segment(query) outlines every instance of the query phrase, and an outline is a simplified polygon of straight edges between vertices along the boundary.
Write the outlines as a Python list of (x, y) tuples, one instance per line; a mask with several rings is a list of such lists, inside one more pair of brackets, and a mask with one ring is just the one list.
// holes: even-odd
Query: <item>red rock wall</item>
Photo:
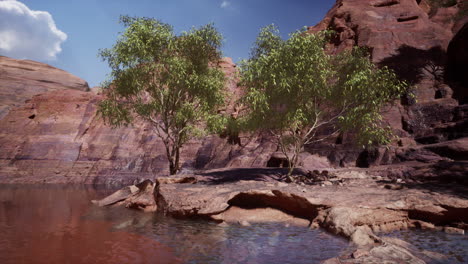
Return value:
[(75, 89), (85, 91), (89, 89), (87, 82), (69, 73), (46, 64), (28, 60), (18, 60), (2, 56), (0, 56), (0, 119), (6, 115), (11, 107), (15, 106), (19, 106), (23, 104), (25, 100), (30, 99), (32, 96), (50, 91), (54, 91), (66, 89)]
[[(98, 102), (102, 99), (101, 95), (69, 89), (64, 89), (35, 96), (22, 106), (12, 109), (0, 122), (0, 182), (37, 183), (45, 182), (62, 183), (111, 184), (129, 183), (142, 178), (151, 178), (156, 175), (167, 174), (168, 166), (163, 143), (146, 123), (137, 122), (132, 126), (114, 129), (104, 124), (96, 114)], [(241, 167), (264, 166), (273, 150), (274, 145), (261, 137), (241, 137), (242, 145), (228, 143), (226, 139), (215, 136), (210, 136), (203, 139), (196, 139), (189, 142), (183, 147), (181, 154), (182, 173), (187, 173), (195, 169), (201, 169), (237, 166)], [(226, 90), (231, 94), (229, 105), (225, 111), (232, 113), (234, 100), (238, 95), (236, 68), (230, 59), (224, 59), (220, 65), (228, 77)]]
[[(80, 79), (62, 71), (43, 64), (0, 57), (0, 107), (16, 105), (38, 93), (45, 93), (34, 97), (25, 104), (12, 110), (2, 120), (0, 112), (0, 182), (37, 182), (113, 184), (129, 183), (140, 178), (146, 178), (168, 172), (168, 165), (161, 142), (146, 124), (137, 122), (134, 126), (113, 129), (105, 125), (96, 115), (97, 104), (102, 97), (93, 93), (78, 91), (87, 89), (87, 84)], [(464, 137), (465, 108), (452, 98), (452, 89), (431, 70), (437, 70), (443, 63), (447, 46), (452, 36), (451, 28), (461, 27), (442, 18), (454, 10), (441, 9), (430, 17), (431, 10), (424, 0), (339, 0), (319, 25), (309, 28), (310, 33), (330, 27), (340, 33), (329, 46), (335, 52), (358, 45), (370, 47), (374, 62), (392, 67), (416, 87), (417, 103), (403, 100), (401, 104), (387, 107), (384, 112), (387, 121), (402, 138), (397, 147), (413, 147), (418, 142), (426, 144)], [(214, 136), (191, 141), (182, 150), (182, 174), (193, 170), (226, 167), (264, 167), (277, 146), (265, 136), (241, 136), (233, 141)], [(347, 145), (346, 134), (342, 139), (322, 145), (308, 146), (307, 151), (324, 156), (335, 166), (353, 166), (359, 163), (373, 164), (392, 163), (399, 152), (405, 157), (406, 150), (375, 151), (377, 157), (360, 155), (361, 150)], [(232, 95), (224, 112), (236, 115), (235, 100), (243, 91), (237, 85), (236, 67), (230, 59), (225, 59), (219, 65), (227, 75), (227, 91)]]
[(368, 47), (371, 53), (372, 60), (379, 65), (388, 66), (396, 71), (401, 78), (407, 80), (416, 95), (415, 99), (403, 98), (401, 102), (386, 108), (383, 112), (385, 120), (395, 131), (397, 135), (406, 139), (400, 142), (414, 144), (411, 138), (425, 137), (434, 133), (433, 128), (442, 126), (446, 123), (451, 122), (459, 102), (452, 98), (453, 90), (444, 79), (444, 71), (447, 47), (454, 34), (452, 30), (458, 28), (461, 20), (456, 23), (454, 19), (462, 2), (452, 7), (434, 9), (424, 0), (338, 0), (335, 5), (321, 22), (308, 30), (312, 33), (328, 28), (334, 30), (338, 33), (328, 47), (332, 52), (337, 52), (357, 46)]
[(453, 35), (450, 26), (436, 23), (430, 19), (424, 4), (413, 0), (339, 0), (326, 16), (324, 20), (317, 25), (309, 28), (310, 33), (329, 28), (335, 30), (338, 34), (331, 46), (332, 50), (336, 52), (356, 46), (366, 47), (370, 48), (372, 59), (375, 63), (392, 67), (404, 78), (416, 87), (416, 93), (419, 101), (431, 101), (435, 99), (436, 93), (434, 75), (428, 71), (429, 67), (425, 67), (429, 62), (440, 66), (443, 62), (443, 58), (449, 42)]

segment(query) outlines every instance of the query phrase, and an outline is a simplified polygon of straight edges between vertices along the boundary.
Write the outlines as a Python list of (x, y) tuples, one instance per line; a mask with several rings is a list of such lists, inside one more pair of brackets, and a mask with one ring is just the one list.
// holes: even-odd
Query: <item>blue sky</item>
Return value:
[[(118, 19), (121, 14), (136, 16), (154, 17), (172, 25), (177, 33), (198, 26), (213, 22), (225, 38), (222, 55), (230, 57), (235, 61), (248, 57), (252, 45), (261, 27), (274, 23), (278, 26), (284, 37), (295, 30), (318, 23), (335, 2), (335, 0), (147, 0), (39, 0), (24, 0), (20, 1), (8, 0), (0, 2), (0, 55), (21, 58), (35, 59), (65, 70), (86, 80), (91, 87), (99, 85), (105, 78), (109, 70), (106, 64), (97, 57), (98, 49), (111, 47), (123, 28), (118, 23)], [(8, 13), (14, 12), (5, 5), (7, 1), (23, 3), (31, 12), (31, 21), (25, 16), (9, 18)], [(50, 18), (45, 13), (34, 13), (34, 11), (44, 11), (50, 14)], [(12, 42), (13, 37), (17, 38), (16, 42)], [(22, 32), (15, 34), (15, 30)], [(56, 28), (52, 25), (54, 21)]]

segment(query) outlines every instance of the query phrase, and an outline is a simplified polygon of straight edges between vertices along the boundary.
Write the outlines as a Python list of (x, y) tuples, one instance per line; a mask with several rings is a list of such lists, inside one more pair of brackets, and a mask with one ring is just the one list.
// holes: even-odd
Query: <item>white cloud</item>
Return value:
[(8, 56), (20, 59), (29, 59), (46, 61), (55, 60), (58, 53), (61, 53), (61, 44), (67, 39), (67, 35), (56, 27), (55, 23), (49, 12), (31, 10), (24, 4), (15, 0), (0, 1), (0, 55)]
[(222, 0), (221, 7), (222, 8), (226, 8), (230, 6), (232, 4), (228, 1), (224, 0), (223, 2)]

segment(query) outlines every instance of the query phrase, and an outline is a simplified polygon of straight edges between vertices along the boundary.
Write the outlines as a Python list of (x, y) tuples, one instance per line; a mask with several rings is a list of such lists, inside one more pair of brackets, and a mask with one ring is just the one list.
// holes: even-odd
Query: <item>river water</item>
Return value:
[[(101, 208), (89, 203), (93, 199), (100, 199), (114, 191), (80, 187), (44, 185), (46, 186), (0, 185), (0, 264), (63, 263), (229, 263), (319, 263), (323, 260), (343, 254), (349, 254), (348, 242), (343, 239), (329, 234), (319, 229), (312, 230), (302, 227), (286, 227), (281, 224), (255, 224), (245, 227), (238, 225), (221, 226), (213, 222), (189, 220), (178, 220), (154, 214), (121, 208)], [(397, 237), (413, 244), (421, 250), (427, 250), (442, 253), (450, 257), (439, 263), (468, 263), (468, 236), (456, 235), (420, 230), (406, 230), (380, 235)]]
[(286, 227), (280, 224), (256, 224), (246, 227), (236, 225), (222, 226), (207, 221), (179, 220), (122, 208), (100, 208), (90, 203), (91, 199), (99, 199), (112, 192), (111, 190), (97, 190), (80, 187), (48, 186), (0, 186), (0, 264), (16, 263), (187, 263), (318, 263), (323, 260), (339, 255), (348, 245), (345, 240), (328, 234), (320, 230), (311, 230), (301, 227)]
[(446, 233), (442, 231), (425, 230), (415, 229), (410, 229), (408, 230), (402, 230), (380, 235), (382, 236), (395, 237), (410, 243), (419, 251), (428, 251), (442, 253), (445, 257), (438, 261), (434, 260), (428, 264), (459, 264), (468, 263), (468, 235), (452, 234)]

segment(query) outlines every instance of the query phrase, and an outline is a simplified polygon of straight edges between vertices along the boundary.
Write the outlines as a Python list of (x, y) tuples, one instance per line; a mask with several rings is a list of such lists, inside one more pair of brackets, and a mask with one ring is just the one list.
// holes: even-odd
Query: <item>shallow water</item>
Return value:
[(79, 187), (49, 186), (0, 186), (0, 264), (13, 263), (318, 263), (323, 260), (339, 255), (349, 245), (345, 240), (328, 234), (321, 230), (311, 230), (301, 227), (286, 227), (280, 224), (256, 224), (246, 227), (236, 225), (222, 226), (207, 221), (179, 220), (122, 208), (100, 208), (91, 204), (90, 200), (104, 197), (112, 190), (98, 190)]
[(434, 260), (430, 264), (451, 264), (468, 263), (468, 235), (450, 234), (440, 231), (436, 231), (416, 229), (410, 229), (406, 230), (395, 231), (387, 234), (383, 234), (382, 236), (395, 237), (405, 241), (411, 244), (421, 251), (425, 250), (427, 251), (436, 252), (447, 256), (440, 261)]

